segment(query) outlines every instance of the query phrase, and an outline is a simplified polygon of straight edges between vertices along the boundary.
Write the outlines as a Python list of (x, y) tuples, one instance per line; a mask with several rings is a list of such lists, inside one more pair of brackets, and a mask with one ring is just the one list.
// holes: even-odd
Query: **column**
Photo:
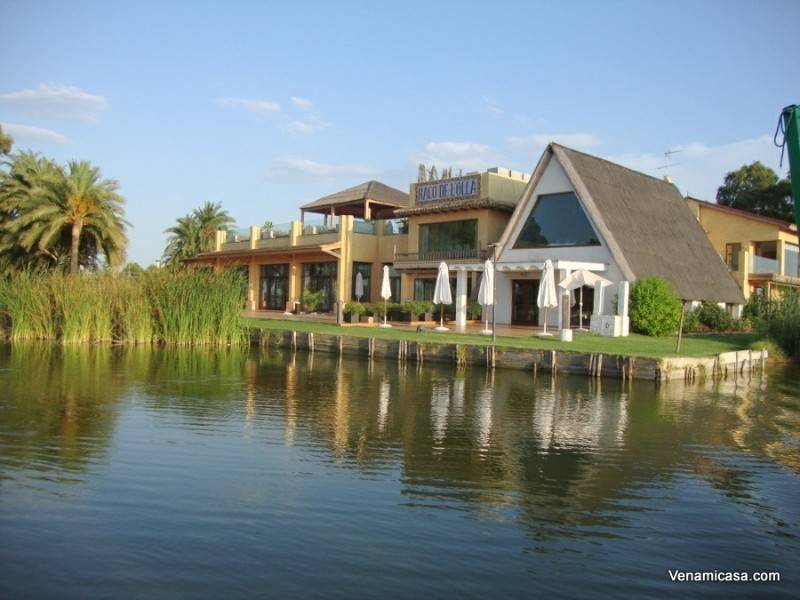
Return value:
[(257, 226), (250, 226), (250, 249), (258, 249), (258, 244), (260, 240), (261, 234), (261, 228)]
[(598, 281), (594, 287), (594, 298), (593, 315), (599, 315), (603, 314), (605, 287), (602, 282)]
[(456, 279), (457, 279), (455, 304), (456, 302), (456, 328), (462, 330), (466, 328), (467, 304), (467, 280), (468, 272), (463, 269), (457, 271)]
[(570, 296), (569, 291), (564, 292), (564, 290), (558, 286), (558, 283), (570, 275), (571, 271), (570, 269), (554, 270), (555, 278), (555, 284), (558, 297), (558, 306), (557, 325), (559, 329), (569, 329), (570, 327), (569, 319), (570, 303)]
[(248, 276), (248, 299), (247, 306), (249, 310), (253, 311), (258, 309), (258, 294), (260, 283), (260, 272), (259, 265), (256, 265), (255, 258), (251, 258), (248, 267), (249, 271)]

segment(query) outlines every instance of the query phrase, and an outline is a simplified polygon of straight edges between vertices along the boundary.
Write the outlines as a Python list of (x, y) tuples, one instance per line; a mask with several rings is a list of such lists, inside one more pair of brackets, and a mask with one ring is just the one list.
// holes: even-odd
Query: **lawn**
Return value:
[[(676, 337), (655, 338), (634, 334), (627, 337), (613, 338), (601, 337), (586, 333), (575, 333), (573, 342), (562, 342), (555, 338), (497, 336), (497, 347), (532, 349), (544, 349), (657, 358), (669, 356), (709, 356), (729, 351), (749, 349), (759, 338), (756, 334), (748, 333), (692, 335), (683, 338), (680, 355), (675, 353)], [(452, 332), (414, 331), (405, 328), (383, 329), (376, 327), (342, 327), (334, 324), (305, 321), (290, 321), (266, 319), (244, 318), (246, 326), (273, 331), (294, 331), (358, 337), (370, 337), (430, 343), (450, 343), (483, 346), (491, 345), (491, 337), (474, 334), (464, 334)]]

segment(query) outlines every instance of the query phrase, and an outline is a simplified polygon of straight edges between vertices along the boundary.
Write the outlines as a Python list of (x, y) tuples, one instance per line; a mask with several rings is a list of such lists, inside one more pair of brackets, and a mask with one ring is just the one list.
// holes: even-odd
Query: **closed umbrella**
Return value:
[(357, 299), (359, 303), (364, 294), (364, 279), (362, 273), (358, 272), (355, 279), (355, 288), (354, 292)]
[(554, 275), (554, 269), (551, 260), (547, 259), (544, 264), (539, 284), (537, 300), (537, 306), (544, 311), (544, 327), (542, 335), (553, 335), (547, 333), (547, 310), (558, 306), (558, 301)]
[(440, 326), (434, 329), (438, 331), (445, 331), (449, 330), (443, 325), (443, 316), (444, 304), (452, 304), (452, 296), (449, 279), (449, 270), (446, 263), (443, 260), (438, 267), (438, 272), (434, 290), (433, 303), (440, 305)]
[(484, 268), (483, 275), (480, 282), (478, 293), (478, 302), (482, 305), (486, 324), (484, 329), (481, 333), (485, 335), (491, 335), (492, 331), (489, 329), (488, 318), (488, 306), (494, 306), (494, 266), (491, 260), (487, 259), (484, 264)]
[(389, 328), (391, 325), (387, 323), (388, 301), (391, 297), (392, 293), (391, 291), (390, 274), (389, 265), (383, 265), (383, 273), (381, 289), (381, 296), (384, 300), (384, 322), (379, 327)]
[(595, 287), (598, 282), (602, 285), (611, 285), (610, 281), (588, 270), (576, 270), (558, 284), (561, 289), (571, 291), (579, 288), (579, 326), (578, 331), (586, 331), (582, 326), (583, 298), (583, 286)]

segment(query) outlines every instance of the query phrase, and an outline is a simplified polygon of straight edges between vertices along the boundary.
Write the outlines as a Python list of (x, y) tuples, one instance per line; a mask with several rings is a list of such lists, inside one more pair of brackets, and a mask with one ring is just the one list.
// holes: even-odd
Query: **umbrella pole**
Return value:
[(440, 327), (444, 328), (443, 321), (443, 307), (444, 307), (443, 303), (441, 304), (440, 305)]
[(543, 329), (543, 333), (545, 333), (546, 335), (547, 329), (547, 307), (544, 307), (544, 312)]
[(581, 331), (583, 330), (582, 323), (583, 297), (583, 287), (582, 285), (580, 289), (579, 300), (579, 326), (578, 330)]
[(388, 324), (387, 323), (388, 299), (384, 299), (385, 302), (384, 307), (384, 325)]

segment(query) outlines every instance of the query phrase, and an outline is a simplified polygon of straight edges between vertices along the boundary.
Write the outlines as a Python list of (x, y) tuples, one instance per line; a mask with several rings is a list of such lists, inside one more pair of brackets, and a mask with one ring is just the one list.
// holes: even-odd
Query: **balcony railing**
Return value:
[(756, 255), (751, 256), (750, 273), (768, 273), (779, 274), (779, 264), (778, 260)]
[(451, 261), (472, 261), (485, 260), (489, 255), (488, 249), (463, 247), (461, 248), (456, 248), (437, 250), (432, 250), (416, 253), (397, 253), (395, 262), (424, 262)]
[(315, 225), (304, 225), (302, 234), (305, 236), (320, 235), (333, 233), (337, 233), (339, 230), (339, 224), (337, 223), (332, 226), (327, 225), (323, 224)]
[(268, 227), (262, 227), (261, 232), (261, 239), (264, 240), (286, 237), (290, 237), (291, 231), (291, 223), (283, 223), (281, 224), (275, 224)]
[(376, 222), (367, 220), (359, 219), (354, 219), (353, 224), (353, 229), (354, 233), (357, 233), (373, 235), (376, 233)]

